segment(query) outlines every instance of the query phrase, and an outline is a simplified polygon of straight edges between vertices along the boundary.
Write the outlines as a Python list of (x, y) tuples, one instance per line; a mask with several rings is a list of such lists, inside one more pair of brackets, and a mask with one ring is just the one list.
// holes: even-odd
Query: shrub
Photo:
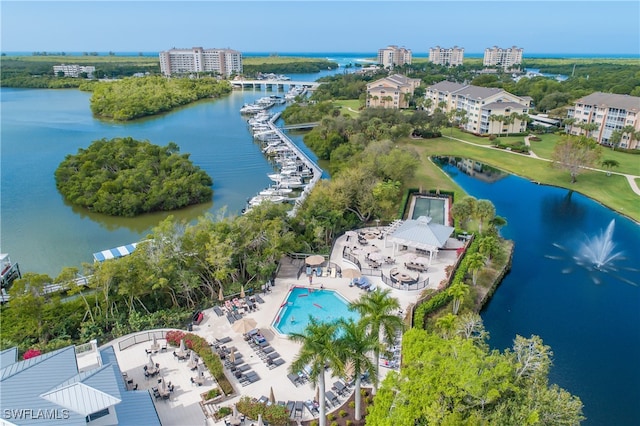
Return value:
[(220, 395), (220, 391), (218, 388), (214, 388), (205, 393), (205, 399), (207, 400), (212, 399)]
[(26, 360), (41, 355), (41, 351), (40, 350), (31, 348), (25, 352), (23, 356), (23, 360)]
[(498, 138), (497, 137), (495, 134), (491, 134), (488, 139), (491, 141), (493, 141)]
[(225, 407), (220, 407), (218, 411), (218, 416), (221, 418), (226, 416), (232, 413), (232, 409), (229, 407), (223, 406)]
[(351, 420), (346, 420), (345, 426), (351, 426), (353, 425), (353, 421)]
[(331, 426), (339, 426), (338, 422), (334, 421), (331, 423)]
[(345, 417), (349, 414), (343, 409), (339, 411), (339, 416), (341, 417)]
[(336, 417), (334, 413), (330, 413), (327, 415), (327, 419), (330, 421), (332, 421), (336, 419)]
[(348, 406), (353, 409), (354, 409), (356, 404), (355, 401), (354, 402), (353, 400), (349, 402)]
[(309, 426), (318, 426), (318, 421), (314, 420), (310, 422)]

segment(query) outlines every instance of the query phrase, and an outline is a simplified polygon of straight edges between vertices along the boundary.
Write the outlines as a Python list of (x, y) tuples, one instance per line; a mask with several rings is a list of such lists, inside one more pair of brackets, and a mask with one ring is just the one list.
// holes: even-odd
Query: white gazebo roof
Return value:
[(80, 382), (77, 382), (48, 392), (41, 395), (41, 397), (58, 405), (69, 409), (84, 416), (97, 412), (121, 402), (119, 398), (114, 397)]
[(389, 240), (396, 243), (427, 250), (433, 251), (443, 247), (454, 230), (453, 227), (432, 223), (430, 217), (421, 216), (417, 219), (412, 219), (404, 221), (389, 237)]

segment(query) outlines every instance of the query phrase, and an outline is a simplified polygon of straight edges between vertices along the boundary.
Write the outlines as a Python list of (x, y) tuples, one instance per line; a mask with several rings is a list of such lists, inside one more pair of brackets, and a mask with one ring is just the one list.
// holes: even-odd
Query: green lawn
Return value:
[[(415, 181), (410, 184), (417, 187), (421, 185), (456, 191), (455, 185), (446, 183), (447, 177), (435, 166), (428, 161), (428, 157), (438, 155), (449, 155), (470, 158), (523, 177), (545, 184), (572, 189), (596, 200), (608, 207), (627, 215), (636, 221), (640, 221), (640, 205), (638, 197), (630, 188), (627, 181), (623, 176), (613, 175), (609, 177), (604, 173), (595, 171), (587, 171), (579, 175), (576, 183), (571, 185), (568, 173), (551, 167), (550, 162), (491, 148), (472, 145), (442, 137), (428, 140), (417, 140), (406, 138), (400, 142), (413, 146), (421, 155), (423, 167), (417, 172)], [(625, 163), (630, 163), (638, 157), (626, 153)], [(550, 137), (548, 144), (553, 142)]]
[(359, 113), (360, 107), (360, 100), (336, 100), (332, 102), (341, 108), (341, 115), (347, 115), (353, 118), (357, 117)]

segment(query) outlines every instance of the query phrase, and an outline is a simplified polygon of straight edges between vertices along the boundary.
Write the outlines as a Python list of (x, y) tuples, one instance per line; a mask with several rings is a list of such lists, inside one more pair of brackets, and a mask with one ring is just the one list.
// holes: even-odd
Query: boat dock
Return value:
[[(290, 216), (294, 216), (314, 186), (321, 178), (323, 172), (321, 168), (290, 139), (275, 123), (282, 114), (278, 113), (272, 115), (264, 111), (258, 113), (252, 118), (247, 121), (255, 140), (261, 144), (262, 152), (273, 159), (279, 171), (268, 176), (275, 183), (247, 201), (249, 206), (242, 213), (248, 212), (254, 206), (266, 201), (275, 202), (293, 202), (293, 207), (289, 212)], [(296, 190), (300, 191), (298, 196), (290, 197), (291, 193)]]

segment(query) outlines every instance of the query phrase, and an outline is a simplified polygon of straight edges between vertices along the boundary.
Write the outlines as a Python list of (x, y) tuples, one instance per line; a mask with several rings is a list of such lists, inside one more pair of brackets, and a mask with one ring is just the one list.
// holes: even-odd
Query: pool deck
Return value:
[[(272, 326), (282, 303), (286, 301), (290, 288), (294, 286), (309, 287), (308, 278), (303, 274), (298, 278), (290, 272), (278, 275), (270, 291), (261, 295), (265, 303), (258, 304), (258, 310), (247, 313), (245, 317), (254, 319), (271, 345), (281, 356), (285, 364), (270, 370), (243, 338), (242, 334), (234, 331), (225, 316), (218, 317), (211, 308), (204, 310), (204, 321), (193, 328), (193, 332), (212, 342), (215, 338), (230, 337), (233, 341), (225, 345), (236, 347), (236, 354), (240, 353), (247, 364), (260, 376), (261, 380), (243, 387), (231, 374), (227, 374), (238, 395), (222, 402), (218, 406), (232, 406), (241, 396), (260, 397), (269, 395), (272, 387), (277, 401), (302, 401), (314, 399), (316, 389), (309, 383), (296, 387), (287, 378), (290, 364), (300, 349), (300, 345), (279, 334)], [(157, 411), (163, 425), (225, 425), (223, 420), (216, 423), (210, 418), (206, 418), (200, 406), (201, 394), (214, 387), (214, 382), (207, 371), (204, 386), (194, 386), (189, 379), (196, 374), (189, 370), (186, 361), (179, 361), (172, 355), (173, 347), (153, 355), (154, 361), (160, 364), (160, 376), (176, 386), (169, 400), (159, 400), (155, 402)], [(150, 348), (151, 342), (140, 343), (120, 351), (116, 339), (113, 343), (121, 370), (138, 384), (138, 389), (149, 389), (157, 384), (157, 378), (145, 380), (142, 367), (149, 361), (145, 349)], [(349, 285), (350, 278), (314, 277), (312, 287), (338, 290), (348, 301), (356, 301), (365, 291)], [(438, 252), (427, 272), (431, 288), (435, 288), (445, 276), (445, 267), (456, 262), (456, 252), (447, 250)], [(416, 301), (422, 290), (412, 291), (391, 289), (391, 295), (399, 300), (402, 310), (406, 312), (407, 307)], [(354, 267), (342, 259), (342, 248), (348, 243), (344, 234), (336, 242), (330, 260), (344, 269)], [(378, 277), (368, 276), (369, 280), (381, 289), (390, 288)], [(328, 390), (337, 379), (327, 374), (325, 382)], [(302, 420), (309, 420), (313, 418), (305, 408)], [(381, 247), (382, 253), (391, 255), (391, 247)], [(381, 380), (389, 369), (380, 367)], [(382, 267), (389, 270), (394, 264)], [(340, 398), (341, 402), (347, 399), (346, 395)], [(281, 268), (290, 271), (298, 268)], [(292, 262), (285, 258), (284, 262)]]

